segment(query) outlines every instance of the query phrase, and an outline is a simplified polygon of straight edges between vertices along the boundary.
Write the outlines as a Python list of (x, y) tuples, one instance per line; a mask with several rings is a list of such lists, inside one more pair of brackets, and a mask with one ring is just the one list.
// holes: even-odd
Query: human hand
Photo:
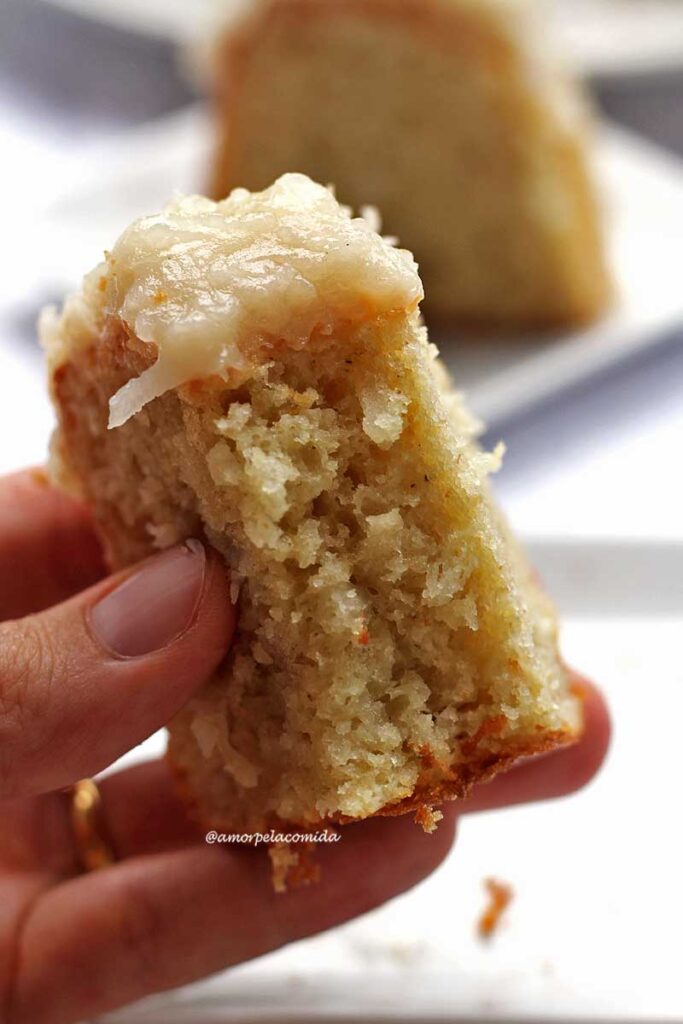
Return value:
[(580, 744), (526, 763), (476, 791), (469, 800), (448, 806), (437, 833), (426, 837), (409, 818), (379, 819), (345, 827), (342, 842), (318, 850), (322, 879), (310, 888), (274, 895), (265, 856), (206, 844), (179, 801), (165, 762), (151, 762), (105, 777), (100, 784), (104, 826), (117, 862), (104, 870), (83, 874), (71, 825), (69, 798), (63, 787), (94, 774), (167, 722), (215, 667), (230, 644), (234, 623), (221, 561), (198, 545), (177, 548), (108, 579), (86, 510), (29, 472), (0, 480), (0, 786), (0, 1024), (66, 1024), (201, 977), (331, 927), (368, 910), (414, 885), (437, 867), (452, 846), (458, 814), (567, 794), (581, 787), (598, 769), (608, 744), (609, 726), (605, 705), (593, 687), (585, 687), (586, 728)]

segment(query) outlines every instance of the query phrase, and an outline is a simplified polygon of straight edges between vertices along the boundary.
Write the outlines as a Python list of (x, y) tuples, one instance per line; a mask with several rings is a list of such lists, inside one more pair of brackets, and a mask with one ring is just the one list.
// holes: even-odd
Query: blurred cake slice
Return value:
[(453, 393), (418, 317), (422, 289), (415, 262), (338, 204), (330, 192), (301, 175), (286, 175), (260, 195), (239, 190), (220, 203), (197, 197), (175, 199), (161, 214), (135, 222), (61, 312), (47, 311), (42, 326), (58, 423), (52, 461), (54, 477), (89, 501), (114, 568), (124, 566), (188, 536), (201, 536), (222, 553), (240, 609), (236, 642), (222, 667), (170, 725), (170, 758), (203, 821), (222, 830), (260, 830), (281, 822), (311, 826), (412, 810), (430, 826), (430, 808), (524, 757), (575, 739), (580, 715), (557, 652), (555, 619), (492, 503), (486, 478), (497, 459), (476, 447), (473, 423)]
[(538, 24), (531, 0), (256, 0), (222, 33), (213, 62), (213, 90), (217, 143), (209, 190), (218, 199), (238, 185), (259, 190), (286, 171), (300, 171), (335, 187), (339, 200), (356, 208), (369, 203), (379, 208), (385, 229), (416, 255), (425, 289), (427, 318), (475, 328), (548, 328), (588, 323), (604, 311), (610, 294), (599, 213), (585, 149), (590, 122), (579, 89), (552, 60), (551, 45)]

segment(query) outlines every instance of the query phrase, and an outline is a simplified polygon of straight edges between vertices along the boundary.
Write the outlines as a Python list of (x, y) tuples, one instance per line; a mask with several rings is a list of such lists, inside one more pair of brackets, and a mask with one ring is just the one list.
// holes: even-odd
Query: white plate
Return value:
[[(683, 62), (683, 3), (679, 0), (554, 0), (545, 0), (556, 9), (559, 46), (573, 63), (588, 74), (621, 74), (679, 67)], [(196, 36), (220, 14), (250, 0), (45, 0), (90, 18), (149, 35), (183, 42)]]
[[(683, 236), (683, 164), (622, 130), (605, 128), (598, 139), (596, 159), (606, 206), (610, 257), (618, 286), (618, 299), (610, 315), (586, 330), (549, 336), (461, 342), (452, 336), (434, 336), (460, 387), (467, 392), (474, 411), (491, 425), (634, 354), (658, 345), (674, 327), (683, 325), (683, 290), (680, 286), (680, 241)], [(41, 253), (37, 287), (52, 295), (76, 286), (82, 274), (100, 259), (102, 252), (133, 217), (155, 210), (175, 191), (200, 190), (206, 175), (211, 131), (201, 110), (191, 110), (126, 135), (87, 168), (80, 182), (72, 182), (68, 194), (55, 202), (39, 223), (40, 238), (28, 246), (30, 280), (36, 281), (35, 253)]]

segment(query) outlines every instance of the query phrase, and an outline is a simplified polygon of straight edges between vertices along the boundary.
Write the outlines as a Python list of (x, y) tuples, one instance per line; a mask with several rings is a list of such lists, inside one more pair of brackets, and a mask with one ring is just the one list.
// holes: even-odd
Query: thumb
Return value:
[(220, 558), (192, 539), (109, 579), (44, 613), (0, 625), (0, 798), (52, 790), (92, 775), (163, 726), (212, 672), (226, 652), (234, 629), (234, 608), (229, 599), (227, 575)]

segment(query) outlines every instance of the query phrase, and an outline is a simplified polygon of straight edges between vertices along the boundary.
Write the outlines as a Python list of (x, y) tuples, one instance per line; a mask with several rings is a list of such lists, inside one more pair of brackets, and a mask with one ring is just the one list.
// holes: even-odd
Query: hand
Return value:
[(321, 882), (277, 896), (270, 885), (268, 859), (261, 854), (208, 845), (186, 816), (164, 762), (148, 763), (104, 778), (100, 786), (107, 831), (119, 862), (101, 871), (81, 874), (63, 786), (94, 774), (167, 722), (215, 667), (228, 648), (234, 624), (224, 571), (217, 557), (197, 544), (173, 549), (129, 571), (107, 578), (86, 510), (50, 488), (37, 472), (0, 479), (0, 621), (0, 663), (0, 1024), (64, 1024), (104, 1012), (151, 993), (186, 983), (335, 925), (403, 892), (430, 873), (450, 851), (457, 814), (567, 794), (585, 784), (600, 766), (610, 731), (605, 707), (596, 691), (587, 687), (585, 735), (575, 747), (529, 762), (477, 791), (469, 801), (448, 807), (437, 833), (426, 837), (409, 818), (379, 819), (347, 827), (339, 844), (320, 848)]

